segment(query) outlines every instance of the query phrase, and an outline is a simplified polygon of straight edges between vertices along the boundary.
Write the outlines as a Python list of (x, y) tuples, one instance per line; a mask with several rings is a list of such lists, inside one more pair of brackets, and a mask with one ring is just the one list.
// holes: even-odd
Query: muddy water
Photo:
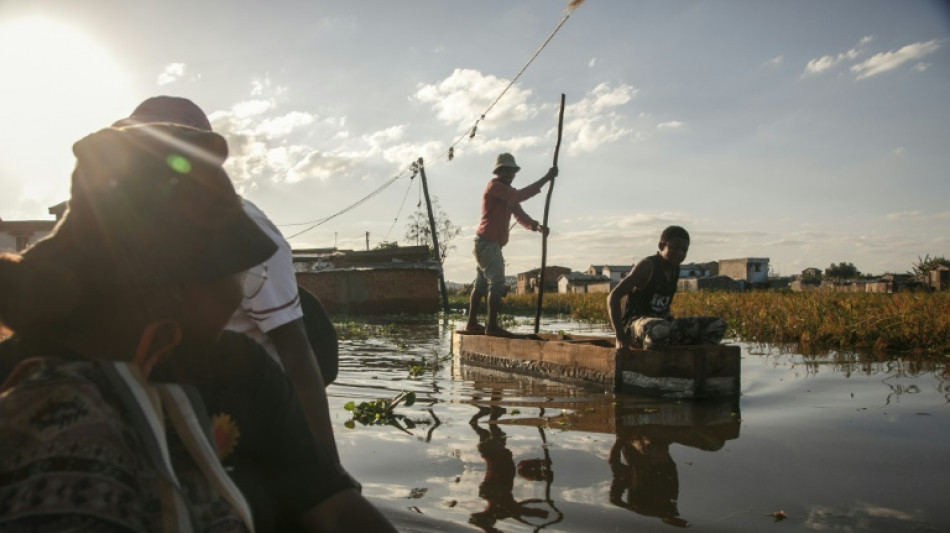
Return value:
[[(694, 531), (950, 531), (950, 381), (944, 368), (918, 368), (900, 361), (865, 366), (844, 356), (807, 357), (743, 344), (741, 397), (719, 402), (681, 403), (618, 395), (459, 366), (449, 358), (451, 325), (407, 326), (391, 338), (343, 342), (340, 377), (329, 389), (335, 431), (345, 465), (363, 484), (363, 492), (403, 531), (671, 531), (687, 526)], [(416, 392), (417, 404), (397, 410), (411, 419), (401, 426), (345, 426), (350, 414), (341, 407), (348, 401), (392, 397), (405, 389)], [(413, 362), (443, 360), (438, 368), (410, 378)], [(551, 323), (541, 329), (597, 333), (568, 324)]]

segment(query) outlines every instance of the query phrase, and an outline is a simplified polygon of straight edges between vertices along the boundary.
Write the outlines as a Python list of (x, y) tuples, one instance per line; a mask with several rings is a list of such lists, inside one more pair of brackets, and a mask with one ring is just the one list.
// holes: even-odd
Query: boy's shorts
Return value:
[(505, 296), (507, 289), (505, 278), (505, 265), (501, 247), (498, 243), (484, 239), (476, 236), (473, 251), (477, 264), (477, 270), (474, 285), (475, 290), (484, 293), (491, 293)]
[(726, 324), (720, 317), (698, 316), (672, 319), (649, 317), (633, 318), (624, 328), (625, 332), (634, 343), (641, 345), (643, 349), (655, 349), (668, 346), (704, 344), (718, 344), (725, 336)]

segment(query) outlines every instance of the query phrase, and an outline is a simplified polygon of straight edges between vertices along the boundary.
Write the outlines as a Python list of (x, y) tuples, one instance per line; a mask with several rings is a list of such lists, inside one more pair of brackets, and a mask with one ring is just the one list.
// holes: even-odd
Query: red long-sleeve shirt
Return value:
[(516, 189), (496, 178), (488, 183), (483, 195), (481, 220), (476, 233), (480, 237), (489, 241), (496, 242), (502, 246), (506, 245), (509, 239), (509, 225), (512, 214), (525, 229), (532, 229), (536, 221), (526, 214), (521, 207), (520, 203), (538, 194), (546, 180), (543, 178), (521, 189)]

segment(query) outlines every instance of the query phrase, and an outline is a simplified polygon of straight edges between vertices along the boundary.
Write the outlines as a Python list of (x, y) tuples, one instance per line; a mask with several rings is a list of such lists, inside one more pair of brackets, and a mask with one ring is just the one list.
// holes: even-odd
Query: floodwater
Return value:
[[(449, 357), (452, 324), (401, 326), (393, 337), (341, 342), (340, 376), (328, 390), (336, 437), (345, 466), (363, 485), (363, 493), (403, 531), (560, 531), (581, 532), (638, 531), (790, 531), (950, 531), (950, 379), (946, 366), (922, 369), (901, 360), (868, 365), (841, 354), (810, 357), (742, 343), (742, 392), (738, 399), (714, 402), (675, 402), (615, 394), (459, 365)], [(402, 391), (415, 391), (416, 404), (395, 410), (409, 418), (399, 426), (345, 426), (350, 417), (343, 404), (397, 396)], [(603, 334), (568, 323), (542, 323), (542, 330)], [(411, 378), (410, 367), (424, 360), (433, 369)], [(512, 328), (527, 333), (530, 325)]]

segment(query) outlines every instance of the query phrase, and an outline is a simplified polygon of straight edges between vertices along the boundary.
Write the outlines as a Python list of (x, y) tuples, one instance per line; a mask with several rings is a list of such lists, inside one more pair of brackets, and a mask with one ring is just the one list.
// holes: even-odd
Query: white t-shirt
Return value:
[(225, 329), (245, 334), (261, 344), (276, 361), (281, 364), (276, 348), (266, 333), (303, 316), (293, 267), (291, 247), (276, 227), (259, 208), (245, 198), (241, 200), (245, 212), (278, 246), (277, 251), (265, 262), (267, 278), (258, 294), (250, 299), (244, 299)]

